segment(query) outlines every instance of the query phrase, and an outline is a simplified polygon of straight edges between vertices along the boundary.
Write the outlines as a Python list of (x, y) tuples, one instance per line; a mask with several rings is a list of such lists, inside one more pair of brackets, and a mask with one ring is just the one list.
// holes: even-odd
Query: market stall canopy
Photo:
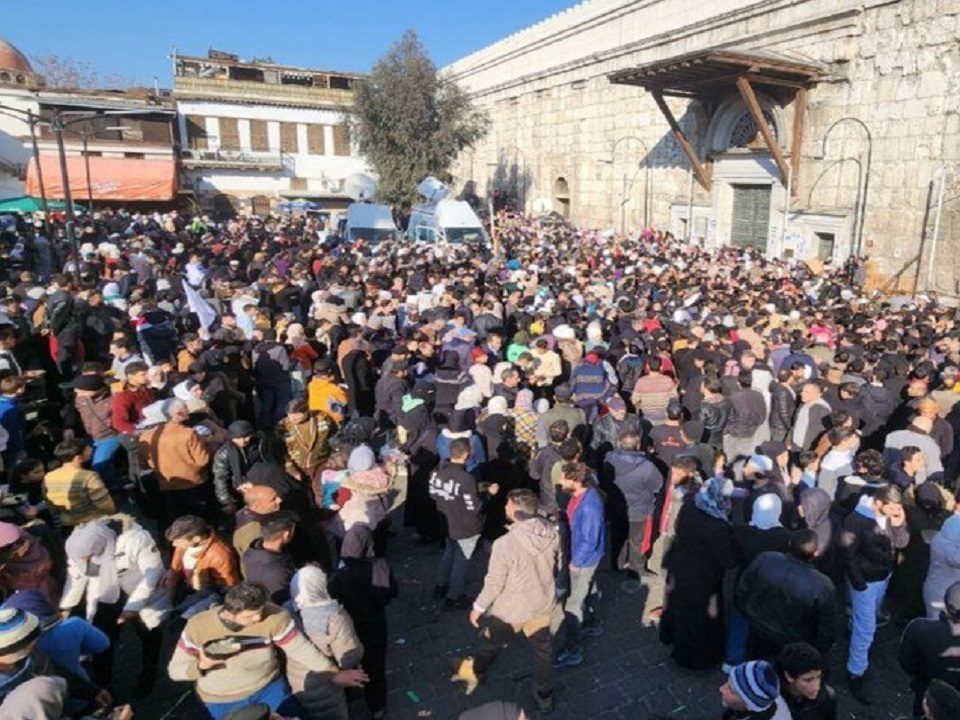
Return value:
[[(10, 213), (29, 214), (43, 211), (43, 204), (40, 197), (23, 196), (22, 197), (10, 198), (0, 201), (0, 213)], [(50, 211), (57, 212), (64, 212), (66, 209), (66, 203), (59, 200), (48, 200), (47, 204)], [(83, 212), (87, 209), (80, 204), (75, 202), (74, 205), (75, 211)]]
[[(175, 199), (178, 188), (178, 179), (174, 158), (139, 159), (127, 158), (89, 157), (91, 189), (93, 200), (146, 201), (169, 201)], [(58, 156), (41, 155), (40, 159), (46, 194), (50, 197), (64, 197), (64, 192)], [(67, 157), (67, 170), (72, 194), (75, 198), (84, 199), (90, 196), (87, 186), (87, 174), (84, 156)], [(40, 195), (35, 160), (31, 159), (28, 169), (26, 189), (29, 195)]]

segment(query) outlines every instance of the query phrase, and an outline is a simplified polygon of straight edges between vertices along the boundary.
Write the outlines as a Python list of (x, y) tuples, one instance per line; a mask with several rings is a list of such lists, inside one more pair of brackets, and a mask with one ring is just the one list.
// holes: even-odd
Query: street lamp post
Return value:
[[(864, 170), (863, 162), (858, 157), (844, 157), (833, 162), (822, 171), (811, 186), (808, 194), (807, 205), (810, 206), (813, 193), (822, 178), (832, 169), (841, 165), (847, 161), (855, 163), (857, 167), (857, 191), (855, 199), (852, 238), (858, 237), (860, 227), (858, 215), (862, 199), (861, 191), (863, 187), (862, 183)], [(847, 257), (853, 256), (856, 249), (851, 242), (850, 251)]]
[[(648, 163), (644, 161), (644, 206), (643, 211), (644, 227), (649, 227), (649, 201), (650, 179), (650, 168)], [(625, 169), (623, 176), (620, 203), (620, 233), (625, 234), (625, 210), (628, 200), (627, 196), (629, 187), (628, 182), (628, 174)], [(640, 138), (636, 136), (624, 136), (614, 141), (611, 151), (610, 159), (602, 161), (613, 166), (616, 158), (616, 150), (621, 142), (633, 140), (639, 143), (647, 155), (650, 151), (648, 145)], [(692, 219), (688, 219), (688, 223), (692, 223)]]
[(832, 130), (838, 125), (844, 122), (852, 122), (861, 127), (865, 134), (867, 142), (867, 156), (863, 176), (862, 193), (858, 184), (858, 195), (860, 200), (859, 219), (855, 218), (855, 222), (857, 226), (856, 245), (856, 255), (858, 262), (861, 255), (863, 234), (865, 222), (865, 211), (867, 202), (872, 159), (872, 134), (865, 122), (856, 117), (848, 116), (839, 119), (832, 124), (824, 134), (822, 144), (822, 155), (826, 156), (828, 138)]
[(70, 186), (63, 135), (65, 124), (59, 111), (54, 111), (51, 127), (55, 135), (58, 149), (60, 169), (63, 187), (67, 218), (66, 227), (66, 232), (74, 262), (74, 279), (78, 284), (80, 279), (80, 258), (76, 235), (76, 218)]
[(88, 206), (87, 214), (92, 214), (93, 210), (92, 184), (91, 179), (89, 154), (88, 149), (88, 133), (86, 128), (81, 129), (82, 145), (82, 152), (84, 159), (87, 190)]
[(39, 121), (38, 117), (28, 110), (28, 123), (30, 131), (31, 143), (34, 160), (36, 166), (37, 178), (41, 199), (41, 204), (43, 211), (43, 223), (45, 232), (49, 242), (54, 242), (50, 236), (49, 217), (49, 209), (48, 205), (40, 160), (40, 156), (36, 134), (36, 126)]

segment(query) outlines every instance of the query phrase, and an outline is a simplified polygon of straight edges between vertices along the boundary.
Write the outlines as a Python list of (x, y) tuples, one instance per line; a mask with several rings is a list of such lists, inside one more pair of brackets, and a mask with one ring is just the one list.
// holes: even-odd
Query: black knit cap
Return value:
[(97, 392), (105, 387), (105, 383), (103, 377), (99, 375), (89, 374), (82, 374), (75, 378), (73, 382), (73, 388), (84, 391)]

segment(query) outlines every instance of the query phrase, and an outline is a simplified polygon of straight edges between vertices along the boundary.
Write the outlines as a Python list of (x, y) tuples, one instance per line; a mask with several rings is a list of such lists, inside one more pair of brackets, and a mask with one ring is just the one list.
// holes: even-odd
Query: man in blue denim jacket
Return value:
[(564, 606), (566, 641), (564, 646), (557, 655), (555, 666), (559, 668), (576, 666), (583, 663), (581, 637), (598, 637), (603, 631), (594, 618), (596, 598), (595, 575), (597, 568), (605, 553), (605, 524), (604, 501), (598, 490), (592, 473), (584, 463), (570, 462), (562, 467), (561, 488), (572, 495), (565, 511), (570, 530), (570, 590)]

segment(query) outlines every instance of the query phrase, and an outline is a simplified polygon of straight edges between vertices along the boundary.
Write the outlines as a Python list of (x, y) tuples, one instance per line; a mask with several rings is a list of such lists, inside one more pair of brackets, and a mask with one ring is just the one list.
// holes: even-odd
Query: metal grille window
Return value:
[[(755, 142), (760, 130), (752, 114), (746, 109), (735, 122), (731, 130), (729, 147), (737, 148), (748, 146)], [(766, 122), (775, 138), (778, 136), (776, 124), (772, 115), (769, 111), (764, 110), (763, 115)]]
[(281, 152), (292, 154), (297, 154), (299, 151), (297, 133), (297, 127), (296, 123), (280, 122), (280, 130)]
[(771, 186), (766, 185), (734, 185), (733, 214), (731, 230), (731, 241), (736, 245), (742, 247), (753, 247), (766, 251), (769, 230)]
[(234, 151), (240, 149), (240, 144), (238, 122), (236, 118), (231, 118), (221, 117), (219, 120), (219, 136), (220, 142), (219, 144), (221, 149)]
[(267, 121), (263, 120), (252, 119), (250, 121), (250, 136), (251, 150), (257, 152), (266, 152), (270, 149), (269, 145), (268, 126)]

